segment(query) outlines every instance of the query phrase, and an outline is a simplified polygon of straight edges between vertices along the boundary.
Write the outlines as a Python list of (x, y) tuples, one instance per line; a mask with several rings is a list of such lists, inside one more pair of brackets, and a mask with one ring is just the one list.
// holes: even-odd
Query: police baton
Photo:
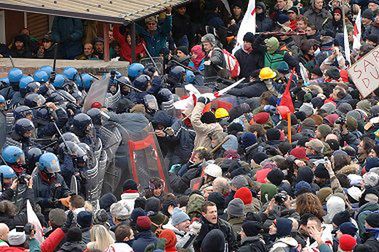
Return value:
[[(119, 83), (120, 83), (132, 89), (137, 92), (141, 93), (144, 92), (139, 89), (127, 83), (121, 81), (117, 79), (113, 79), (116, 81)], [(88, 73), (89, 75), (97, 80), (99, 80), (99, 78), (91, 73)]]
[(151, 55), (149, 51), (145, 45), (145, 44), (142, 43), (143, 46), (148, 56), (152, 62), (152, 63), (154, 66), (159, 75), (162, 75), (159, 70), (156, 64), (156, 63)]
[(15, 68), (15, 65), (13, 59), (11, 55), (9, 55), (9, 58), (11, 62), (13, 68)]

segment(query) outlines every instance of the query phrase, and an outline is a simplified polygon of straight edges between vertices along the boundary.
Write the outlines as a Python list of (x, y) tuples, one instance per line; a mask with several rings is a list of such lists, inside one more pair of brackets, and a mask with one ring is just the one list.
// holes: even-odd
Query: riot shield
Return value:
[(117, 198), (122, 192), (122, 184), (127, 178), (131, 178), (141, 185), (143, 188), (147, 188), (150, 177), (159, 177), (165, 181), (166, 181), (165, 191), (169, 191), (168, 174), (160, 148), (153, 129), (151, 125), (149, 125), (144, 129), (142, 131), (136, 132), (129, 131), (122, 126), (118, 124), (122, 137), (122, 142), (116, 153), (115, 166), (120, 168), (121, 172), (121, 178), (124, 180), (120, 180), (114, 192)]
[(84, 101), (83, 108), (83, 112), (85, 112), (90, 109), (93, 103), (98, 102), (104, 106), (106, 94), (107, 92), (110, 79), (109, 75), (108, 77), (104, 78), (106, 79), (97, 80), (92, 84), (88, 93)]
[(78, 182), (75, 176), (74, 175), (71, 177), (70, 190), (70, 191), (76, 195), (78, 195)]
[(104, 105), (106, 108), (115, 108), (115, 107), (117, 103), (121, 98), (121, 89), (119, 85), (118, 84), (118, 89), (116, 93), (113, 96), (111, 93), (107, 93), (106, 96), (105, 100)]
[(19, 142), (9, 137), (6, 137), (5, 143), (3, 144), (3, 148), (7, 147), (8, 146), (16, 146), (22, 149), (22, 144)]
[(100, 199), (101, 195), (104, 177), (106, 166), (107, 156), (105, 151), (102, 151), (99, 160), (96, 160), (96, 165), (91, 169), (87, 170), (86, 174), (85, 175), (85, 188), (86, 196), (86, 200), (88, 200), (95, 207), (96, 207), (97, 201)]
[(1, 111), (0, 114), (0, 148), (1, 150), (6, 140), (7, 129), (6, 126), (6, 117)]
[(12, 131), (13, 126), (15, 122), (15, 119), (12, 112), (7, 112), (6, 115), (6, 132), (9, 133)]

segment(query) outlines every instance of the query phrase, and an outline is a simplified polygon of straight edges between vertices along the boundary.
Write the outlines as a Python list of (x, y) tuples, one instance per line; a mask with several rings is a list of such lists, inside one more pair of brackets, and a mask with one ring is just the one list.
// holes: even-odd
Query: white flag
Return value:
[(359, 10), (354, 26), (353, 35), (354, 40), (353, 43), (353, 48), (356, 52), (357, 51), (360, 49), (361, 45), (361, 37), (362, 33), (361, 20), (361, 10)]
[(346, 25), (344, 25), (344, 45), (345, 57), (347, 61), (348, 61), (350, 66), (351, 66), (350, 55), (350, 48), (348, 39), (348, 35)]
[(37, 241), (41, 244), (43, 241), (44, 240), (43, 235), (43, 231), (42, 226), (37, 216), (32, 208), (31, 204), (29, 200), (27, 200), (27, 217), (28, 223), (30, 223), (34, 225), (35, 230), (35, 234), (34, 236)]
[(248, 7), (240, 26), (237, 36), (237, 44), (242, 45), (243, 43), (243, 39), (244, 35), (248, 32), (252, 32), (254, 35), (256, 31), (256, 17), (255, 0), (250, 0), (249, 3)]

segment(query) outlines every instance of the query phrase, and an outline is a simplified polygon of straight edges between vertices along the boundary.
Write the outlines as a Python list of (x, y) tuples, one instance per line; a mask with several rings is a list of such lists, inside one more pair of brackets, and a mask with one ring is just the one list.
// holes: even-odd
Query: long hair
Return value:
[(103, 225), (95, 225), (91, 228), (90, 233), (91, 242), (95, 243), (94, 244), (94, 248), (102, 251), (106, 250), (109, 246), (115, 242), (111, 235)]
[(321, 203), (317, 196), (312, 193), (304, 193), (296, 197), (296, 210), (299, 214), (301, 216), (306, 213), (310, 213), (322, 220), (322, 218), (325, 214)]

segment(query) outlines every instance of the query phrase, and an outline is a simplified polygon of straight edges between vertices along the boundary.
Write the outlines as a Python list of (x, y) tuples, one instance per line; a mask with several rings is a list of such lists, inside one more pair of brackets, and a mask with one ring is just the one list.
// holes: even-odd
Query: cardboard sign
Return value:
[(349, 74), (355, 85), (359, 91), (361, 95), (365, 98), (379, 87), (379, 46), (372, 50), (353, 65), (348, 71)]

